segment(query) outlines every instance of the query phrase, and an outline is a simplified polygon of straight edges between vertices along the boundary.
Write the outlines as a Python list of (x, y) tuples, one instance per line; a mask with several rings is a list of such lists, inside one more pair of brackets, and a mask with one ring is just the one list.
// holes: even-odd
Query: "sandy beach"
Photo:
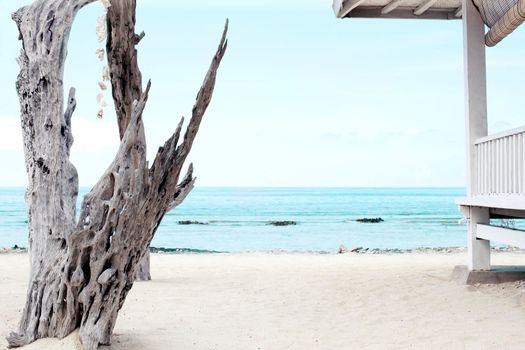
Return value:
[[(119, 316), (111, 349), (407, 349), (523, 349), (525, 341), (525, 288), (516, 283), (487, 286), (461, 286), (449, 280), (453, 267), (466, 261), (464, 253), (360, 254), (293, 254), (246, 253), (236, 254), (152, 254), (153, 281), (136, 283)], [(5, 335), (16, 326), (24, 302), (28, 273), (28, 256), (24, 253), (7, 253), (0, 256), (0, 348), (6, 348)], [(74, 334), (62, 341), (45, 339), (32, 344), (24, 349), (73, 349), (79, 347)], [(522, 264), (524, 255), (519, 253), (495, 253), (492, 258), (496, 264)]]

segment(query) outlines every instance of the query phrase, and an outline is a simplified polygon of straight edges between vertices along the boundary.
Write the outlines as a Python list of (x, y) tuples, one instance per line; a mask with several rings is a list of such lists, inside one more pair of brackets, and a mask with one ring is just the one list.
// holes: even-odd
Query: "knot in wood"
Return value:
[(73, 274), (70, 282), (71, 286), (75, 287), (79, 287), (80, 286), (84, 283), (85, 279), (84, 274), (80, 266), (79, 267), (78, 265)]
[(111, 268), (107, 269), (98, 277), (97, 282), (102, 285), (106, 285), (112, 280), (116, 273), (116, 269), (114, 268)]

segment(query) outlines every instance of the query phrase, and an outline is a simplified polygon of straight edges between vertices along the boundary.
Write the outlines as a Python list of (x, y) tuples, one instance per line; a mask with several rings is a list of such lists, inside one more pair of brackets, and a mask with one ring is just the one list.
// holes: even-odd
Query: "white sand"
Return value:
[[(525, 289), (512, 284), (477, 287), (459, 286), (449, 280), (453, 266), (465, 262), (465, 254), (337, 255), (297, 254), (182, 255), (152, 254), (153, 281), (135, 284), (118, 319), (112, 349), (320, 349), (525, 349)], [(16, 325), (24, 302), (28, 265), (26, 254), (0, 254), (0, 348), (7, 346), (4, 338)], [(62, 341), (45, 339), (23, 349), (75, 349), (78, 341), (74, 335)], [(493, 254), (495, 263), (520, 265), (525, 263), (525, 255), (514, 253)]]

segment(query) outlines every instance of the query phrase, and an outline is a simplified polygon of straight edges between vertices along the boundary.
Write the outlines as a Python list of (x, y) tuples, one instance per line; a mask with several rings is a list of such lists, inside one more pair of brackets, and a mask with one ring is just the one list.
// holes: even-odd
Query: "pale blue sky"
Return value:
[[(461, 21), (339, 20), (334, 17), (330, 0), (226, 0), (139, 0), (137, 30), (145, 30), (146, 36), (139, 46), (139, 62), (145, 79), (151, 78), (153, 85), (144, 117), (150, 157), (174, 129), (181, 115), (189, 116), (195, 96), (217, 45), (225, 18), (230, 18), (229, 48), (220, 71), (215, 94), (190, 157), (194, 164), (199, 186), (464, 186), (464, 146), (462, 32)], [(96, 119), (96, 97), (102, 66), (93, 52), (99, 47), (95, 33), (96, 17), (103, 13), (101, 4), (93, 4), (82, 10), (77, 18), (70, 40), (65, 85), (77, 87), (78, 108), (73, 118), (74, 144), (71, 157), (79, 172), (81, 185), (91, 186), (111, 161), (118, 143), (116, 123), (109, 107), (103, 120)], [(17, 71), (16, 57), (19, 49), (15, 25), (10, 19), (10, 13), (28, 1), (0, 0), (0, 157), (1, 161), (0, 186), (24, 185), (26, 181), (18, 117), (18, 101), (14, 87)], [(519, 29), (497, 47), (488, 49), (489, 111), (490, 131), (495, 132), (524, 124), (521, 95), (525, 84), (525, 31)]]

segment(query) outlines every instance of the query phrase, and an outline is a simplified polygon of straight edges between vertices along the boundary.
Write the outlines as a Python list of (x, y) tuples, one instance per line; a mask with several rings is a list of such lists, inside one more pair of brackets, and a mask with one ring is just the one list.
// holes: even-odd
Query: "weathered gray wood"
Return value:
[(63, 69), (66, 56), (66, 45), (76, 12), (91, 1), (83, 0), (68, 1), (64, 0), (51, 1), (37, 0), (30, 6), (22, 8), (12, 15), (17, 24), (23, 45), (23, 49), (18, 60), (21, 69), (16, 83), (20, 101), (26, 168), (29, 180), (26, 192), (26, 201), (28, 208), (29, 246), (31, 265), (30, 279), (26, 305), (22, 315), (19, 332), (8, 337), (10, 346), (19, 346), (50, 335), (63, 337), (77, 327), (77, 315), (72, 302), (69, 306), (60, 302), (61, 298), (67, 299), (72, 290), (61, 282), (64, 273), (60, 270), (65, 264), (68, 234), (75, 228), (75, 211), (78, 183), (76, 170), (69, 160), (69, 149), (72, 143), (70, 120), (76, 104), (72, 89), (66, 114), (63, 110)]
[(366, 0), (346, 0), (348, 1), (340, 0), (336, 0), (333, 4), (333, 8), (335, 13), (338, 18), (343, 18), (365, 1)]
[[(29, 228), (31, 271), (27, 299), (18, 331), (8, 337), (9, 347), (21, 346), (43, 337), (65, 337), (78, 327), (83, 349), (92, 350), (109, 343), (118, 312), (134, 282), (136, 271), (165, 213), (188, 194), (194, 182), (192, 166), (179, 184), (180, 174), (213, 93), (217, 71), (227, 46), (226, 26), (219, 47), (197, 97), (183, 140), (179, 143), (182, 126), (182, 120), (170, 139), (159, 149), (152, 166), (148, 167), (142, 115), (148, 96), (150, 84), (134, 98), (127, 95), (117, 99), (128, 107), (118, 106), (123, 110), (119, 124), (127, 123), (117, 155), (96, 185), (84, 198), (78, 223), (75, 218), (75, 206), (78, 189), (76, 170), (69, 160), (69, 152), (73, 139), (70, 129), (72, 114), (76, 105), (73, 88), (70, 93), (67, 110), (63, 112), (63, 72), (69, 34), (76, 12), (92, 0), (35, 0), (31, 5), (20, 9), (12, 16), (18, 26), (23, 46), (19, 60), (20, 70), (17, 85), (20, 101), (26, 163), (29, 181), (26, 197), (29, 213)], [(122, 11), (135, 13), (134, 3), (128, 7), (122, 2)], [(123, 90), (133, 85), (124, 83)]]
[[(137, 51), (135, 47), (145, 35), (144, 31), (140, 35), (135, 33), (136, 15), (135, 17), (136, 0), (113, 0), (107, 12), (107, 18), (108, 38), (106, 46), (113, 98), (116, 111), (120, 137), (122, 138), (131, 118), (131, 106), (134, 100), (138, 100), (142, 93), (142, 75), (137, 60)], [(149, 251), (147, 251), (137, 270), (136, 280), (146, 281), (151, 279), (150, 266)], [(180, 204), (193, 188), (193, 184), (181, 188), (181, 195), (177, 196), (175, 201), (170, 208), (170, 210)]]
[(107, 12), (107, 39), (106, 48), (111, 81), (113, 98), (115, 105), (120, 137), (122, 139), (131, 118), (132, 108), (133, 101), (138, 100), (142, 94), (142, 75), (138, 66), (136, 45), (140, 41), (138, 36), (135, 32), (135, 16), (136, 0), (112, 0)]
[[(112, 92), (118, 125), (120, 138), (122, 139), (129, 123), (131, 116), (131, 109), (133, 101), (138, 100), (142, 93), (142, 75), (137, 60), (137, 51), (135, 47), (145, 35), (143, 31), (140, 36), (135, 33), (135, 16), (136, 0), (113, 0), (107, 11), (107, 40), (106, 47)], [(150, 266), (149, 251), (147, 251), (137, 270), (136, 280), (147, 281), (151, 279)]]
[(391, 12), (401, 5), (401, 3), (405, 0), (393, 0), (391, 1), (381, 9), (381, 14), (387, 14)]
[(427, 0), (417, 7), (414, 11), (414, 15), (419, 16), (421, 15), (432, 7), (437, 0)]
[(151, 280), (150, 265), (150, 257), (149, 246), (148, 249), (139, 263), (136, 270), (135, 279), (137, 281), (147, 281)]

